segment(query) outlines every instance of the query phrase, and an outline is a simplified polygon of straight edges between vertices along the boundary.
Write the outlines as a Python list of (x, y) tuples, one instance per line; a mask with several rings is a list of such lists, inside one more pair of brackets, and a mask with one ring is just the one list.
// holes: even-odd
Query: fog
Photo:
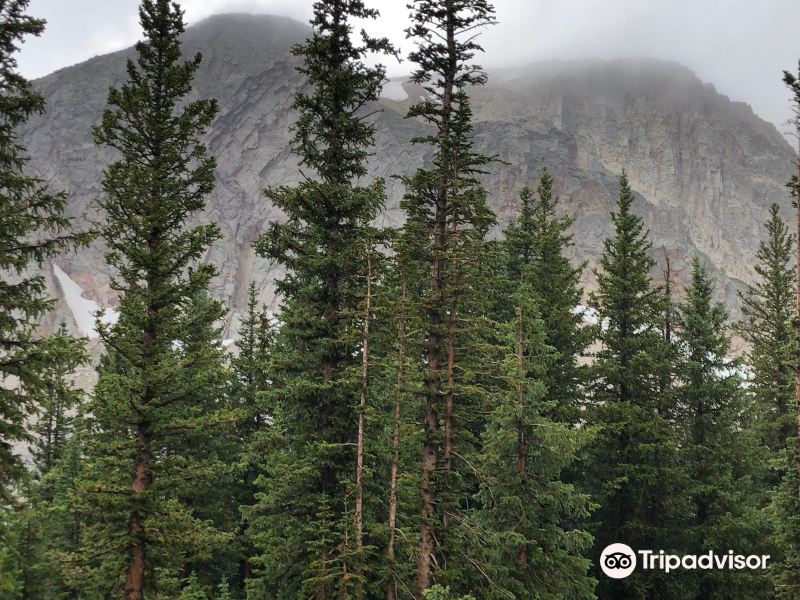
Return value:
[[(782, 133), (790, 130), (786, 123), (791, 116), (789, 96), (780, 80), (783, 69), (796, 70), (800, 52), (800, 44), (796, 29), (800, 19), (800, 2), (793, 0), (602, 0), (495, 0), (498, 25), (485, 32), (481, 40), (487, 52), (480, 60), (486, 67), (517, 66), (539, 60), (587, 58), (648, 57), (677, 61), (690, 67), (699, 77), (733, 99), (749, 103), (760, 117), (772, 121)], [(31, 0), (29, 13), (48, 20), (48, 27), (43, 37), (24, 44), (19, 61), (22, 71), (32, 79), (96, 55), (130, 46), (139, 36), (137, 11), (138, 0)], [(183, 0), (182, 4), (189, 25), (218, 12), (245, 12), (279, 14), (306, 21), (311, 13), (312, 0)], [(367, 4), (381, 10), (381, 20), (367, 25), (371, 33), (390, 37), (405, 53), (411, 45), (403, 36), (408, 14), (405, 0), (367, 0)], [(390, 75), (402, 75), (410, 70), (409, 63), (389, 64)]]

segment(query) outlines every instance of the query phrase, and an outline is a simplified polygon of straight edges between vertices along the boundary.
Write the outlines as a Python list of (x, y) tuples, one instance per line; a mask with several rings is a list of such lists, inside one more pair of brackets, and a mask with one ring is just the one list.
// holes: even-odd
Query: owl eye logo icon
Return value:
[(629, 576), (636, 568), (636, 554), (630, 547), (624, 544), (616, 543), (608, 546), (603, 550), (600, 559), (600, 565), (601, 569), (606, 576), (615, 579), (623, 579)]
[(632, 562), (632, 556), (626, 554), (622, 552), (616, 552), (605, 556), (605, 566), (610, 569), (618, 569), (616, 568), (624, 569), (629, 568)]

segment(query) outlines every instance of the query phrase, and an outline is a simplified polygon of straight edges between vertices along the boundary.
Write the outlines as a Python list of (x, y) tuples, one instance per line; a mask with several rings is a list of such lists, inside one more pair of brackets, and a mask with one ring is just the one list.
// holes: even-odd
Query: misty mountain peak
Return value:
[[(737, 289), (753, 280), (752, 263), (770, 202), (790, 208), (784, 185), (794, 153), (774, 126), (756, 117), (747, 105), (731, 101), (680, 64), (648, 58), (542, 62), (519, 68), (490, 71), (489, 85), (473, 91), (477, 150), (501, 158), (484, 180), (502, 224), (516, 213), (520, 188), (535, 184), (542, 166), (551, 170), (564, 211), (576, 218), (574, 258), (594, 265), (604, 237), (612, 233), (608, 212), (617, 197), (617, 175), (625, 168), (637, 197), (635, 208), (644, 218), (660, 256), (668, 252), (679, 281), (687, 274), (685, 264), (693, 255), (704, 257), (735, 315)], [(267, 303), (274, 301), (274, 268), (254, 255), (251, 243), (280, 213), (261, 195), (264, 187), (294, 183), (300, 177), (296, 158), (290, 150), (293, 96), (303, 81), (289, 48), (309, 34), (309, 27), (289, 18), (266, 15), (228, 14), (214, 16), (186, 29), (184, 52), (204, 54), (192, 96), (217, 98), (222, 108), (208, 136), (208, 146), (217, 159), (217, 185), (204, 217), (220, 225), (224, 237), (205, 256), (221, 270), (213, 291), (232, 308), (234, 331), (250, 280), (255, 280)], [(131, 49), (95, 58), (52, 74), (35, 82), (47, 99), (48, 113), (30, 120), (22, 134), (33, 158), (31, 167), (55, 188), (69, 191), (71, 215), (95, 214), (101, 170), (114, 156), (92, 144), (90, 128), (101, 116), (109, 86), (121, 83)], [(421, 90), (396, 80), (377, 117), (377, 152), (371, 163), (372, 172), (387, 177), (389, 200), (382, 220), (396, 224), (402, 219), (398, 204), (405, 190), (392, 175), (410, 174), (427, 159), (424, 147), (409, 147), (409, 140), (425, 130), (422, 123), (404, 118), (408, 105), (421, 96)], [(99, 244), (80, 255), (61, 258), (60, 268), (82, 286), (86, 297), (105, 307), (114, 303), (102, 254), (104, 250)], [(593, 288), (593, 272), (587, 268), (585, 284)], [(69, 314), (65, 301), (55, 321)]]

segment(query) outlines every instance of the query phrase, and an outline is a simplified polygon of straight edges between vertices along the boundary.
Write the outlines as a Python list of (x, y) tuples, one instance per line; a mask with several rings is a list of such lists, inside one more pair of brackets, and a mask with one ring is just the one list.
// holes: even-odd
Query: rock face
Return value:
[[(650, 60), (543, 63), (519, 70), (490, 73), (490, 84), (473, 93), (478, 149), (501, 159), (484, 179), (501, 224), (514, 214), (520, 187), (535, 183), (542, 165), (551, 169), (564, 211), (576, 217), (574, 257), (594, 265), (611, 226), (608, 214), (616, 199), (618, 174), (625, 168), (638, 198), (635, 206), (651, 230), (656, 260), (669, 254), (680, 282), (685, 278), (687, 259), (696, 254), (713, 270), (727, 305), (737, 313), (736, 290), (754, 278), (752, 264), (769, 204), (776, 201), (788, 211), (791, 205), (784, 184), (790, 174), (794, 152), (774, 127), (756, 117), (747, 105), (730, 101), (681, 65)], [(227, 302), (232, 312), (226, 336), (236, 331), (249, 280), (255, 280), (265, 301), (274, 304), (275, 269), (254, 254), (251, 243), (279, 214), (260, 193), (263, 188), (298, 181), (297, 161), (289, 149), (292, 97), (302, 81), (289, 47), (309, 34), (305, 24), (274, 16), (226, 15), (211, 18), (186, 31), (184, 51), (204, 54), (194, 93), (199, 97), (217, 97), (221, 110), (206, 140), (218, 161), (216, 189), (201, 220), (217, 222), (224, 236), (204, 257), (220, 269), (212, 291)], [(115, 157), (92, 143), (90, 129), (102, 114), (108, 87), (123, 82), (125, 61), (135, 54), (128, 49), (64, 69), (35, 82), (47, 100), (47, 113), (28, 122), (22, 135), (32, 157), (31, 168), (54, 188), (69, 191), (71, 215), (96, 220), (102, 168)], [(387, 177), (410, 173), (427, 158), (425, 148), (411, 148), (407, 141), (422, 130), (422, 124), (404, 119), (406, 109), (421, 93), (411, 85), (393, 81), (382, 101), (372, 173)], [(84, 298), (107, 307), (115, 304), (99, 243), (77, 254), (60, 257), (55, 263), (82, 289)], [(47, 275), (60, 306), (49, 322), (66, 319), (75, 328), (80, 319), (70, 311), (64, 289), (51, 266)], [(388, 178), (389, 202), (383, 219), (389, 223), (401, 223), (398, 201), (403, 192), (398, 182)], [(586, 271), (586, 285), (593, 287), (591, 268)]]

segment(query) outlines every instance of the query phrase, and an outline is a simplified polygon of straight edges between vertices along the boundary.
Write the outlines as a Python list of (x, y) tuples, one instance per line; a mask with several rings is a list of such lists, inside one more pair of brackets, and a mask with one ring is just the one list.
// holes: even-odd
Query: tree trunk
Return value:
[[(517, 383), (517, 402), (521, 414), (523, 413), (525, 404), (525, 387), (522, 379), (526, 376), (523, 371), (524, 367), (524, 353), (523, 326), (521, 310), (518, 308), (518, 327), (516, 345), (516, 358), (519, 371), (517, 375), (520, 379)], [(518, 431), (518, 449), (517, 464), (520, 480), (523, 484), (526, 479), (526, 473), (527, 469), (526, 460), (526, 443), (525, 430), (522, 422), (520, 420), (517, 425)], [(527, 550), (526, 544), (522, 543), (518, 550), (518, 560), (521, 565), (527, 565), (528, 561)]]
[[(451, 289), (450, 298), (450, 308), (448, 318), (447, 343), (447, 387), (445, 411), (444, 444), (444, 466), (445, 472), (450, 473), (452, 466), (453, 432), (453, 426), (456, 349), (455, 351), (458, 302), (457, 288), (458, 280), (458, 267), (454, 247), (457, 241), (458, 215), (453, 213), (448, 244), (450, 251), (449, 285)], [(442, 506), (442, 524), (445, 530), (448, 526), (448, 506)], [(446, 561), (442, 567), (447, 568)]]
[[(438, 465), (440, 445), (437, 440), (439, 429), (439, 406), (441, 390), (439, 375), (442, 360), (441, 333), (445, 300), (444, 271), (444, 257), (447, 247), (447, 227), (450, 166), (448, 159), (447, 141), (450, 137), (450, 119), (452, 112), (454, 81), (457, 74), (457, 61), (453, 58), (451, 68), (444, 76), (439, 128), (439, 152), (444, 154), (436, 200), (434, 220), (434, 243), (431, 273), (431, 291), (433, 307), (429, 314), (428, 333), (429, 349), (427, 359), (425, 424), (427, 433), (423, 450), (422, 469), (420, 480), (421, 510), (420, 543), (417, 567), (417, 596), (421, 598), (425, 590), (431, 587), (434, 562), (435, 536), (433, 520), (435, 509), (435, 492), (431, 486), (431, 478)], [(452, 5), (447, 5), (447, 44), (451, 57), (455, 57), (456, 47)]]
[[(132, 504), (128, 519), (128, 534), (131, 544), (124, 594), (124, 600), (143, 600), (144, 588), (146, 543), (144, 538), (143, 495), (151, 482), (150, 461), (151, 463), (150, 449), (151, 438), (150, 424), (143, 420), (137, 423), (137, 451), (134, 463), (134, 471), (132, 487)], [(157, 337), (159, 312), (155, 297), (155, 290), (159, 289), (160, 278), (158, 272), (150, 271), (147, 276), (147, 318), (143, 329), (142, 366), (143, 377), (142, 381), (143, 391), (140, 399), (141, 407), (147, 407), (153, 399), (153, 388), (149, 377), (148, 368), (158, 360), (153, 355), (154, 350), (153, 345)], [(161, 242), (157, 236), (153, 235), (148, 239), (148, 248), (151, 256), (155, 254)], [(158, 198), (159, 194), (153, 194), (151, 198)]]
[[(662, 333), (663, 339), (671, 356), (671, 346), (673, 339), (673, 322), (674, 318), (671, 261), (665, 247), (664, 249), (665, 265), (663, 270), (664, 282), (664, 292), (668, 305), (665, 312), (662, 327)], [(658, 401), (658, 410), (661, 416), (666, 419), (670, 419), (670, 414), (669, 403), (666, 392), (672, 387), (672, 375), (671, 368), (668, 367), (663, 370), (660, 378), (659, 387), (660, 395)]]
[[(457, 309), (456, 300), (452, 299), (450, 305), (450, 313), (448, 319), (447, 360), (447, 387), (445, 411), (444, 444), (443, 452), (444, 456), (444, 468), (446, 472), (450, 472), (452, 465), (452, 438), (454, 403), (454, 389), (455, 353), (455, 329), (456, 313)], [(446, 527), (446, 513), (444, 516), (444, 523)]]
[(444, 319), (444, 254), (446, 250), (447, 192), (446, 184), (437, 194), (434, 224), (434, 257), (431, 269), (431, 284), (432, 307), (428, 315), (428, 351), (427, 358), (425, 419), (426, 437), (423, 450), (422, 469), (420, 480), (421, 509), (420, 544), (417, 569), (417, 595), (421, 598), (424, 591), (431, 587), (431, 576), (434, 563), (434, 555), (435, 545), (433, 520), (435, 511), (435, 493), (431, 485), (431, 480), (439, 462), (439, 407), (441, 391), (440, 371), (442, 360), (442, 340), (441, 330)]
[(130, 513), (128, 521), (128, 533), (132, 543), (127, 571), (124, 600), (143, 600), (145, 561), (144, 523), (139, 499), (146, 490), (150, 481), (150, 463), (149, 436), (146, 424), (139, 424), (137, 437), (138, 447), (134, 470), (134, 477), (132, 486), (134, 506)]
[(663, 270), (665, 285), (665, 295), (670, 304), (665, 315), (663, 336), (665, 341), (668, 343), (672, 343), (672, 323), (673, 319), (672, 298), (672, 281), (671, 262), (665, 248), (664, 252), (665, 256), (665, 265)]
[[(798, 496), (800, 496), (800, 141), (798, 147), (797, 169), (794, 194), (796, 207), (796, 255), (797, 259), (796, 274), (795, 339), (796, 346), (795, 371), (795, 407), (796, 413), (797, 435), (795, 442), (795, 457), (798, 485)], [(800, 97), (798, 100), (796, 123), (798, 136), (800, 136)]]
[[(422, 466), (420, 481), (421, 509), (420, 544), (417, 568), (417, 592), (419, 597), (430, 587), (434, 548), (434, 534), (433, 523), (435, 496), (431, 484), (431, 478), (437, 467), (439, 451), (439, 445), (437, 441), (439, 426), (438, 403), (440, 391), (439, 373), (440, 365), (440, 339), (441, 313), (434, 309), (429, 316), (430, 320), (428, 337), (429, 349), (427, 357), (425, 420), (426, 437), (423, 449)], [(432, 266), (431, 281), (432, 293), (435, 299), (441, 300), (442, 280), (442, 269), (441, 258), (437, 255)], [(444, 212), (437, 207), (436, 242), (438, 247), (444, 237), (444, 227), (439, 221), (439, 215)]]
[[(365, 436), (364, 425), (364, 414), (367, 402), (367, 395), (369, 379), (369, 329), (371, 317), (372, 281), (372, 264), (371, 245), (368, 240), (366, 245), (367, 281), (364, 318), (362, 332), (361, 393), (360, 391), (357, 432), (356, 483), (354, 517), (354, 530), (356, 557), (358, 562), (362, 561), (363, 543), (363, 487), (364, 443)], [(356, 598), (363, 597), (363, 591), (359, 584), (356, 594)]]
[[(443, 13), (442, 18), (447, 49), (447, 57), (441, 73), (441, 101), (437, 116), (438, 139), (437, 144), (438, 161), (433, 226), (433, 256), (431, 272), (431, 303), (426, 330), (428, 343), (425, 420), (426, 432), (420, 481), (421, 507), (420, 543), (417, 567), (417, 596), (422, 597), (425, 590), (431, 587), (433, 567), (446, 569), (446, 556), (442, 557), (441, 564), (436, 565), (435, 550), (437, 544), (435, 530), (436, 491), (431, 486), (432, 475), (439, 466), (440, 445), (439, 438), (441, 408), (447, 414), (452, 412), (452, 395), (445, 399), (445, 407), (441, 406), (442, 382), (440, 378), (443, 359), (455, 367), (456, 359), (454, 346), (443, 339), (442, 329), (445, 317), (445, 307), (454, 282), (445, 280), (448, 275), (444, 272), (446, 255), (448, 250), (448, 220), (458, 221), (451, 213), (450, 192), (461, 167), (454, 159), (450, 143), (452, 135), (451, 128), (455, 85), (459, 74), (460, 62), (456, 33), (458, 8), (454, 2), (442, 3)], [(446, 419), (448, 459), (452, 439)], [(451, 318), (455, 313), (451, 305)], [(448, 354), (453, 348), (452, 359)]]
[(394, 572), (397, 511), (397, 492), (401, 417), (401, 405), (404, 382), (406, 309), (406, 290), (405, 275), (401, 264), (400, 269), (400, 281), (401, 293), (398, 318), (398, 350), (397, 357), (398, 363), (395, 387), (394, 422), (392, 441), (392, 451), (389, 508), (388, 524), (389, 536), (387, 547), (387, 559), (390, 571), (390, 576), (386, 586), (386, 600), (397, 600), (397, 586)]

